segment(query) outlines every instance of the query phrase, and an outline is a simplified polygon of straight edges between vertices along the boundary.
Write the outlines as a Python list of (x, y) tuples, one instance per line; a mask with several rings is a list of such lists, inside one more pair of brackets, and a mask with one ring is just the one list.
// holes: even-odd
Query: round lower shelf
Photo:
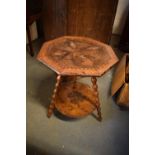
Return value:
[(74, 118), (78, 118), (86, 116), (91, 113), (96, 109), (95, 102), (96, 99), (93, 91), (88, 85), (81, 83), (76, 83), (75, 87), (73, 87), (73, 84), (69, 83), (65, 83), (67, 84), (61, 84), (58, 90), (56, 99), (55, 104), (56, 109), (63, 114), (70, 117)]

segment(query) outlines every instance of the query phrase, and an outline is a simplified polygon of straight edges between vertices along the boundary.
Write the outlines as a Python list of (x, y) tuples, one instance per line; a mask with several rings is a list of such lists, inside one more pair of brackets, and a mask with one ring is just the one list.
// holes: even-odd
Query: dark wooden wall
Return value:
[(109, 43), (111, 37), (112, 29), (113, 24), (117, 6), (118, 0), (44, 0), (43, 9), (43, 14), (42, 18), (43, 22), (43, 27), (45, 40), (49, 40), (60, 36), (67, 35), (87, 36), (102, 41), (106, 43)]
[(122, 51), (127, 52), (129, 52), (129, 13), (126, 19), (125, 25), (121, 36), (120, 41), (119, 47)]

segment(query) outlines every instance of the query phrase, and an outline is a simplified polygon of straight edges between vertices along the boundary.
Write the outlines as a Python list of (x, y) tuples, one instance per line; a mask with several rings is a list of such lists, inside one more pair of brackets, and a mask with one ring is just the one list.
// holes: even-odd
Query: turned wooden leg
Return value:
[(55, 86), (52, 97), (52, 100), (49, 106), (48, 111), (48, 115), (46, 116), (50, 117), (52, 114), (55, 107), (55, 100), (58, 89), (61, 79), (61, 77), (59, 74), (57, 77)]
[(96, 106), (98, 114), (98, 118), (100, 122), (102, 120), (101, 111), (100, 105), (99, 98), (98, 90), (97, 81), (96, 77), (92, 77), (91, 80), (93, 85), (93, 89), (96, 97)]
[(31, 35), (29, 25), (26, 26), (26, 27), (28, 39), (30, 51), (31, 56), (34, 56), (33, 47), (32, 46)]

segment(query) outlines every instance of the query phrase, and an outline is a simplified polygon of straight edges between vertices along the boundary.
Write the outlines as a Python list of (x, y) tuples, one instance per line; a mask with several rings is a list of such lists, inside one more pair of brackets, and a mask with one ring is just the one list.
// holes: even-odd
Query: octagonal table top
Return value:
[(86, 37), (68, 36), (64, 36), (44, 43), (37, 57), (37, 59), (47, 66), (53, 70), (58, 74), (63, 75), (71, 75), (90, 76), (100, 76), (103, 74), (118, 61), (118, 59), (113, 50), (110, 46), (101, 42)]

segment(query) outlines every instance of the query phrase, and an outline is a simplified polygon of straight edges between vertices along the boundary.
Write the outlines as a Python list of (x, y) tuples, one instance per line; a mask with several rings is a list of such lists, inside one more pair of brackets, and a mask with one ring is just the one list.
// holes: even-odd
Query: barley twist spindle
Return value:
[(97, 81), (96, 77), (92, 77), (91, 79), (93, 86), (94, 93), (96, 98), (96, 106), (99, 118), (98, 116), (98, 119), (101, 121), (102, 120), (101, 111), (99, 99), (99, 95), (98, 90)]
[(55, 86), (52, 97), (52, 100), (49, 106), (48, 112), (48, 116), (49, 118), (52, 114), (55, 107), (55, 103), (56, 95), (58, 90), (59, 84), (60, 86), (61, 77), (59, 74), (57, 77)]

